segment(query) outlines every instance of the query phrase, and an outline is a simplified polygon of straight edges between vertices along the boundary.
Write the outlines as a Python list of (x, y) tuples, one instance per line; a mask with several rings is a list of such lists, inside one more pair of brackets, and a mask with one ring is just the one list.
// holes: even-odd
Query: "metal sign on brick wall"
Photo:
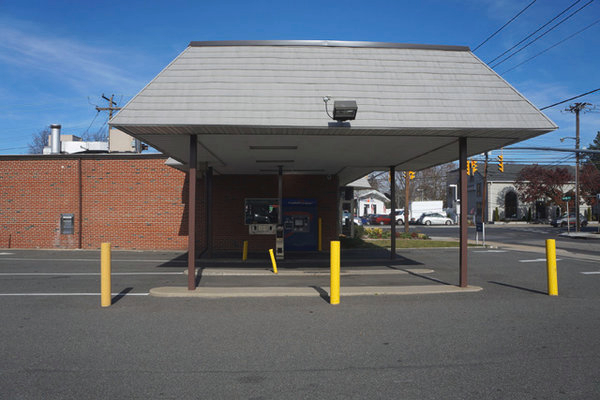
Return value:
[(250, 224), (249, 227), (249, 234), (254, 235), (268, 235), (273, 234), (273, 236), (276, 232), (276, 224)]

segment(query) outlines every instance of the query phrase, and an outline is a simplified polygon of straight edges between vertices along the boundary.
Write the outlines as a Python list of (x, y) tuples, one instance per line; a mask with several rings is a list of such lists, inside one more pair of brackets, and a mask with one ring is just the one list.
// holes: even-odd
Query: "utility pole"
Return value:
[(576, 159), (575, 182), (575, 208), (576, 228), (576, 232), (580, 232), (580, 205), (579, 176), (580, 159), (580, 155), (578, 151), (580, 148), (580, 112), (586, 109), (587, 106), (592, 105), (589, 103), (576, 103), (565, 110), (570, 112), (575, 113), (576, 119), (576, 138), (575, 136), (576, 143)]
[(107, 107), (101, 107), (97, 106), (95, 107), (98, 112), (101, 111), (109, 111), (109, 122), (111, 118), (112, 120), (113, 112), (113, 111), (117, 111), (121, 109), (121, 107), (116, 107), (117, 104), (113, 101), (114, 95), (113, 93), (110, 98), (111, 99), (107, 98), (104, 94), (102, 94), (102, 98), (109, 102), (109, 106)]

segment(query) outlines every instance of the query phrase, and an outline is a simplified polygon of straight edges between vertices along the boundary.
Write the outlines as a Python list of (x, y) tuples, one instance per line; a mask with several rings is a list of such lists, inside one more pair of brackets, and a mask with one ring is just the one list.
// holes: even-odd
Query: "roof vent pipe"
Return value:
[(57, 124), (53, 124), (50, 126), (51, 130), (51, 154), (59, 154), (61, 153), (61, 149), (60, 136), (61, 125)]

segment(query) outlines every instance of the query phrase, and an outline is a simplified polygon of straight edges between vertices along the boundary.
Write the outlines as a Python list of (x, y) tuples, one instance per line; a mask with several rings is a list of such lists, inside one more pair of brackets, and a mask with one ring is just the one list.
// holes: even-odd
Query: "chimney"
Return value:
[(50, 126), (51, 130), (51, 154), (59, 154), (61, 153), (61, 149), (60, 136), (61, 125), (57, 124), (53, 124)]

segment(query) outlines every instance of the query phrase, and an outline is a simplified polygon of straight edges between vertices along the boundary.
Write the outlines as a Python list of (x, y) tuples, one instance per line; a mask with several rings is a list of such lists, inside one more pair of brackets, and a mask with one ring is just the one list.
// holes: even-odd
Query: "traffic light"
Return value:
[(467, 175), (471, 175), (471, 164), (470, 160), (467, 160), (466, 167), (466, 171)]
[(500, 172), (504, 172), (503, 155), (499, 155), (497, 156), (498, 160), (498, 169)]
[[(408, 171), (408, 178), (412, 180), (413, 179), (415, 178), (415, 172), (413, 171)], [(403, 172), (402, 174), (403, 178), (407, 178), (406, 177), (407, 172)]]
[(477, 162), (476, 160), (472, 160), (471, 163), (471, 171), (473, 175), (474, 175), (477, 170)]

